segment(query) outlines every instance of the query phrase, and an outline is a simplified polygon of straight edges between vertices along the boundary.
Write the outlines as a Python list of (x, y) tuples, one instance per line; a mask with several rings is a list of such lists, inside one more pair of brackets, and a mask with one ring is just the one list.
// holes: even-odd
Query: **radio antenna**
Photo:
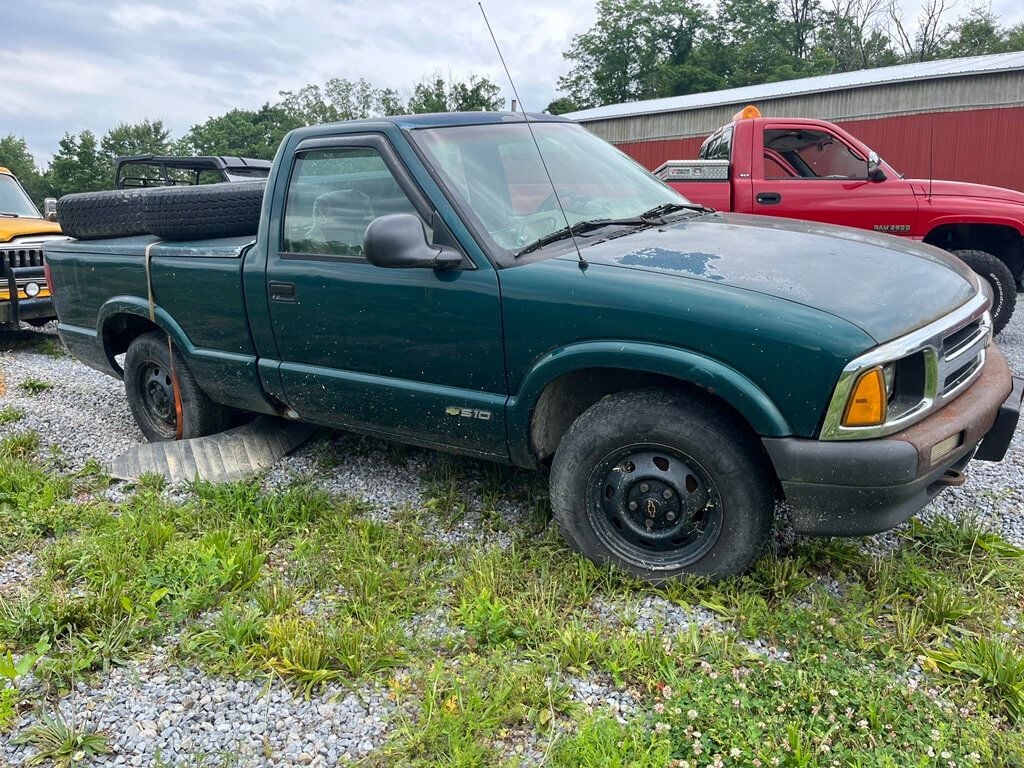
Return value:
[(577, 254), (580, 268), (584, 269), (589, 265), (583, 256), (575, 234), (570, 223), (537, 139), (528, 114), (522, 100), (519, 95), (515, 84), (483, 6), (482, 2), (478, 1), (478, 5), (499, 58), (513, 91), (515, 98), (513, 105), (517, 104), (523, 116), (547, 179), (552, 189), (553, 195), (563, 219)]

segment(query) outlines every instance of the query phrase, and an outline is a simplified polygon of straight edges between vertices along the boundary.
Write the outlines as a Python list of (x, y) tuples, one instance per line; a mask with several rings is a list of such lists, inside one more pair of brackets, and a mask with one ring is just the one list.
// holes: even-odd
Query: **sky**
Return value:
[[(253, 108), (278, 99), (278, 93), (336, 77), (365, 78), (378, 87), (394, 87), (404, 98), (419, 79), (436, 71), (457, 76), (471, 73), (490, 77), (512, 96), (475, 0), (355, 0), (0, 0), (4, 44), (0, 48), (0, 135), (23, 135), (40, 164), (46, 162), (64, 133), (90, 129), (99, 135), (119, 123), (161, 118), (176, 138), (196, 123), (234, 108)], [(557, 78), (569, 69), (561, 55), (572, 35), (589, 27), (594, 21), (594, 0), (485, 0), (484, 5), (527, 109), (540, 111), (555, 97)]]
[[(4, 44), (0, 48), (0, 135), (24, 136), (40, 164), (46, 164), (64, 133), (89, 129), (100, 135), (118, 123), (161, 118), (176, 138), (196, 123), (234, 108), (254, 108), (278, 98), (278, 93), (336, 77), (365, 78), (379, 87), (394, 87), (404, 98), (419, 79), (436, 71), (457, 76), (473, 73), (499, 82), (507, 99), (512, 94), (474, 0), (90, 0), (0, 0)], [(539, 112), (556, 96), (558, 77), (569, 69), (562, 56), (573, 36), (593, 25), (595, 0), (485, 0), (484, 4), (526, 107)], [(992, 0), (993, 8), (1007, 24), (1024, 18), (1021, 0)], [(904, 0), (910, 14), (921, 0)], [(955, 12), (966, 10), (970, 0), (960, 0)]]

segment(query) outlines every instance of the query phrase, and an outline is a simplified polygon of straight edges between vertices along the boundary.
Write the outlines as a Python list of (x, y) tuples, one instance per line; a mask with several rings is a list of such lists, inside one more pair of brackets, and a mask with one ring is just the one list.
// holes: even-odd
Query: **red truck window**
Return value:
[(831, 133), (806, 129), (766, 128), (764, 132), (764, 144), (765, 152), (762, 178), (769, 179), (791, 178), (830, 179), (867, 179), (866, 161), (857, 154), (846, 144)]

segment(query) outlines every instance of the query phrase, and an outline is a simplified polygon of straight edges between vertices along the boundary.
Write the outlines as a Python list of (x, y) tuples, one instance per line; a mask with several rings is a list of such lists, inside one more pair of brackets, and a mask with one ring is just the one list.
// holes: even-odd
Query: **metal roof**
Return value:
[(563, 114), (563, 117), (583, 122), (649, 114), (693, 110), (733, 104), (739, 105), (783, 97), (910, 81), (936, 79), (1020, 70), (1024, 70), (1024, 52), (1007, 53), (915, 63), (776, 82), (717, 91), (610, 105)]

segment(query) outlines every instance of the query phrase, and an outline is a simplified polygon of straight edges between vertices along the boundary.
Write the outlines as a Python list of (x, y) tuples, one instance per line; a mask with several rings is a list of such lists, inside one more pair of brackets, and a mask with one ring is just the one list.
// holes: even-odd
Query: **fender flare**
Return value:
[(1010, 217), (985, 214), (959, 213), (937, 217), (928, 221), (928, 228), (922, 239), (926, 239), (934, 231), (946, 226), (965, 225), (998, 226), (1016, 231), (1020, 236), (1024, 237), (1024, 221), (1014, 219)]
[[(149, 305), (144, 299), (130, 295), (113, 296), (100, 307), (97, 316), (97, 327), (99, 338), (103, 351), (113, 370), (121, 374), (121, 367), (116, 361), (109, 343), (109, 325), (115, 317), (126, 314), (140, 317), (146, 321), (150, 321)], [(154, 322), (158, 327), (169, 335), (176, 346), (189, 358), (196, 348), (182, 328), (165, 310), (158, 306), (154, 310)]]
[(536, 361), (522, 381), (517, 393), (507, 401), (508, 435), (523, 437), (509, 441), (513, 459), (532, 460), (529, 438), (531, 417), (542, 393), (549, 384), (565, 374), (589, 368), (616, 368), (665, 376), (695, 385), (725, 400), (743, 417), (757, 434), (764, 437), (778, 437), (792, 434), (792, 430), (786, 419), (770, 397), (754, 382), (743, 374), (722, 362), (690, 351), (668, 346), (630, 341), (607, 341), (577, 342), (549, 352)]

